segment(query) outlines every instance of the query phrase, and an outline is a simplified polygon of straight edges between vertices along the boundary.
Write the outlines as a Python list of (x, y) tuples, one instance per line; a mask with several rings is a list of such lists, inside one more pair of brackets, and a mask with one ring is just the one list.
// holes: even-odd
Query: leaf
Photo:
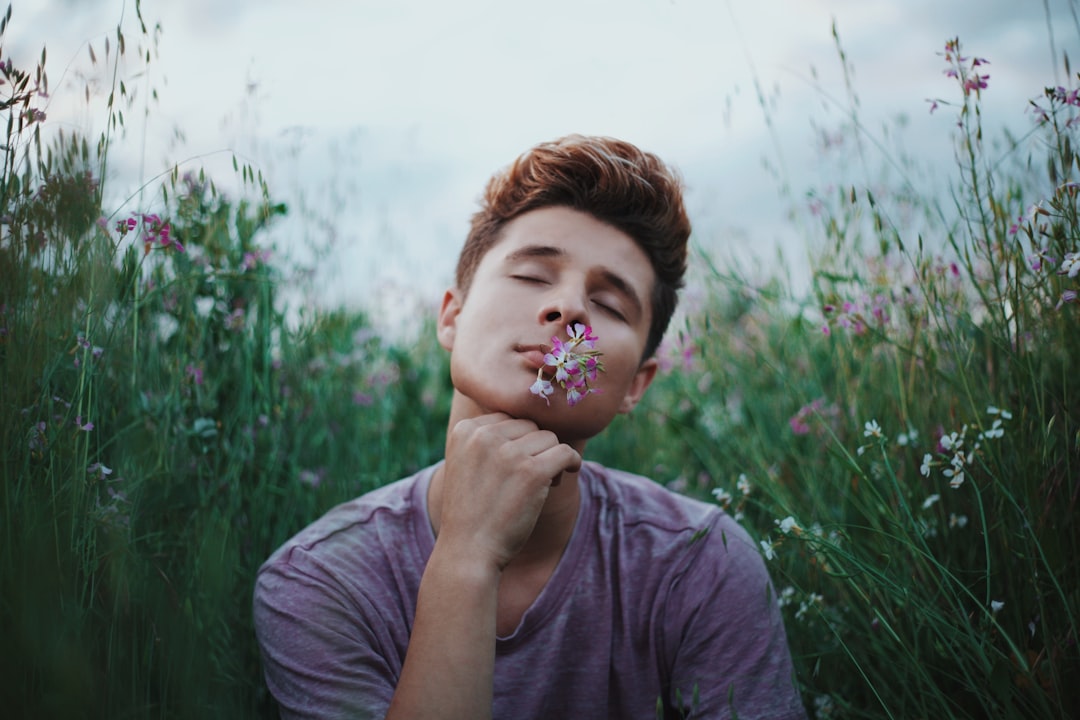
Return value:
[(709, 527), (697, 529), (688, 541), (688, 545), (692, 545), (709, 533)]

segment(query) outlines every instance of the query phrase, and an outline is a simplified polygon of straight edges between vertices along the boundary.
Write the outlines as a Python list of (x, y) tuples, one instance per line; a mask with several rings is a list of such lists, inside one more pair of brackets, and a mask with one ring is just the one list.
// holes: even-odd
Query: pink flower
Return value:
[(241, 265), (242, 269), (249, 271), (255, 269), (269, 260), (270, 254), (270, 250), (257, 250), (253, 252), (246, 252), (243, 257)]
[(196, 385), (203, 385), (203, 371), (198, 367), (192, 364), (188, 364), (185, 369), (186, 375), (193, 380)]
[(973, 90), (977, 93), (982, 89), (986, 89), (989, 75), (973, 74), (964, 81), (964, 90), (965, 94), (969, 94)]
[(810, 431), (810, 426), (798, 415), (790, 417), (789, 424), (793, 434), (798, 435), (807, 435)]
[(144, 227), (143, 239), (145, 252), (148, 253), (156, 243), (163, 249), (173, 248), (178, 252), (185, 252), (184, 248), (180, 242), (171, 237), (171, 228), (168, 222), (163, 222), (157, 214), (143, 214), (142, 219)]
[[(536, 379), (529, 389), (530, 393), (541, 398), (550, 405), (549, 397), (554, 391), (554, 384), (559, 385), (566, 393), (568, 405), (574, 406), (589, 394), (599, 392), (596, 388), (591, 387), (589, 383), (595, 381), (597, 374), (603, 371), (603, 365), (599, 358), (601, 353), (595, 350), (596, 338), (591, 327), (577, 323), (566, 327), (568, 340), (564, 341), (556, 336), (551, 337), (552, 349), (543, 356), (544, 364), (538, 369)], [(551, 376), (545, 377), (545, 372)]]
[(137, 222), (134, 217), (130, 217), (125, 220), (118, 221), (116, 225), (116, 230), (122, 238), (129, 232), (135, 229)]

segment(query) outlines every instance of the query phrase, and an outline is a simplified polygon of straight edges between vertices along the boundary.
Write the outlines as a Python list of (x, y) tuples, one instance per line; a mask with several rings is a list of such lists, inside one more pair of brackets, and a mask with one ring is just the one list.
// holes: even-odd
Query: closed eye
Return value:
[(615, 307), (612, 305), (602, 301), (594, 300), (593, 302), (603, 311), (613, 316), (617, 319), (624, 321), (626, 320), (625, 315)]
[(528, 283), (539, 284), (545, 284), (548, 282), (541, 278), (533, 276), (527, 275), (515, 274), (510, 276), (512, 279)]

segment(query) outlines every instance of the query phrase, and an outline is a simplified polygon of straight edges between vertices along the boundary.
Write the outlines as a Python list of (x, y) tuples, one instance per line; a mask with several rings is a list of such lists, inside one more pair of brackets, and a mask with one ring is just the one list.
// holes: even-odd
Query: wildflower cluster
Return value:
[[(1070, 90), (1062, 86), (1046, 87), (1044, 95), (1051, 105), (1046, 109), (1041, 103), (1031, 99), (1030, 104), (1037, 123), (1042, 124), (1049, 124), (1057, 113), (1069, 107), (1080, 108), (1080, 89), (1074, 88)], [(1064, 128), (1070, 128), (1080, 122), (1080, 117), (1074, 109), (1064, 123)]]
[(925, 477), (930, 477), (933, 467), (945, 464), (942, 474), (948, 480), (951, 489), (958, 489), (963, 485), (977, 454), (984, 441), (1003, 438), (1005, 431), (1003, 425), (1005, 421), (1011, 420), (1012, 414), (1007, 410), (989, 406), (986, 413), (994, 418), (989, 428), (979, 432), (970, 447), (965, 446), (970, 427), (965, 423), (960, 430), (941, 434), (936, 450), (940, 460), (936, 462), (933, 454), (925, 452), (920, 467), (920, 473)]
[[(796, 414), (789, 418), (788, 423), (793, 435), (808, 435), (812, 432), (811, 421), (819, 417), (830, 427), (835, 426), (841, 415), (839, 407), (835, 402), (827, 404), (825, 398), (821, 397), (801, 407)], [(826, 434), (828, 428), (823, 424), (819, 424), (815, 434), (820, 437)]]
[(739, 498), (737, 502), (735, 496), (724, 488), (718, 487), (713, 489), (711, 493), (724, 510), (730, 512), (734, 503), (735, 506), (733, 516), (736, 521), (741, 521), (744, 517), (745, 509), (752, 487), (746, 475), (740, 472), (737, 480), (736, 489), (739, 494)]
[[(590, 385), (604, 369), (599, 357), (602, 353), (595, 350), (596, 336), (592, 334), (592, 328), (579, 323), (565, 327), (569, 339), (565, 343), (556, 336), (551, 337), (553, 348), (544, 355), (544, 365), (538, 369), (536, 381), (529, 388), (531, 393), (542, 398), (550, 405), (548, 398), (554, 391), (553, 381), (565, 391), (568, 405), (574, 406), (589, 394), (600, 392), (597, 388)], [(551, 368), (555, 370), (549, 379), (545, 377), (545, 371), (551, 372)]]
[[(948, 77), (956, 79), (961, 85), (965, 98), (973, 94), (978, 98), (981, 90), (987, 88), (990, 76), (982, 71), (983, 66), (988, 65), (989, 61), (980, 57), (969, 58), (962, 55), (958, 38), (953, 38), (946, 42), (943, 54), (947, 67), (943, 72)], [(935, 112), (940, 102), (936, 100), (931, 103), (930, 112)]]
[[(141, 217), (143, 225), (143, 232), (144, 252), (148, 254), (155, 245), (163, 249), (173, 248), (178, 252), (184, 252), (184, 247), (178, 240), (171, 236), (171, 228), (169, 223), (163, 220), (156, 214), (143, 214)], [(127, 229), (131, 229), (130, 223)]]
[(889, 299), (883, 294), (878, 293), (873, 297), (864, 297), (857, 301), (845, 300), (839, 306), (829, 303), (823, 305), (823, 311), (827, 321), (822, 327), (823, 334), (830, 335), (832, 331), (832, 326), (837, 326), (855, 335), (864, 335), (871, 326), (884, 327), (889, 323), (890, 317), (888, 311)]

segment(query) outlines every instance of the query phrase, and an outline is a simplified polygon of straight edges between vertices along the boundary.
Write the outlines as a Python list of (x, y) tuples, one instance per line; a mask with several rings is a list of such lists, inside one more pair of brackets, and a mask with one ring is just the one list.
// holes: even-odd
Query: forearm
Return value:
[(401, 675), (386, 720), (439, 718), (440, 720), (490, 718), (492, 710), (496, 625), (499, 573), (494, 565), (487, 565), (437, 542), (424, 573), (419, 590), (416, 614)]

